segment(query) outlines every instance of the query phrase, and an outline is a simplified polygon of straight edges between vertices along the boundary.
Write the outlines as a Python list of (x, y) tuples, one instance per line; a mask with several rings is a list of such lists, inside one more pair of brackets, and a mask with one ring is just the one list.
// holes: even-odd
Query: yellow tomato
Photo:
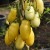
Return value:
[(11, 40), (10, 42), (8, 35), (8, 31), (7, 29), (5, 36), (5, 43), (6, 45), (10, 45), (11, 44)]
[(20, 36), (20, 34), (15, 42), (15, 45), (17, 49), (22, 49), (24, 46), (24, 42)]
[(37, 11), (35, 14), (35, 17), (39, 18), (39, 13)]
[(26, 43), (28, 46), (32, 46), (34, 44), (34, 40), (35, 38), (34, 33), (31, 27), (31, 32), (29, 37), (26, 41)]
[(35, 12), (33, 6), (27, 6), (26, 10), (25, 11), (25, 15), (26, 19), (31, 20), (34, 18)]
[(27, 20), (23, 20), (22, 23), (22, 25), (26, 25), (24, 24), (29, 25), (30, 25), (30, 22)]
[(41, 14), (43, 13), (44, 9), (44, 5), (43, 0), (34, 0), (34, 8), (38, 10), (37, 11)]
[(29, 3), (26, 1), (28, 0), (26, 0), (24, 4), (23, 2), (23, 8), (25, 11), (28, 5), (29, 7)]
[(10, 21), (10, 23), (14, 21), (16, 18), (17, 13), (17, 9), (15, 8), (11, 8), (10, 14), (9, 12), (7, 19), (9, 23)]
[(32, 20), (31, 21), (31, 26), (35, 28), (38, 27), (39, 27), (40, 23), (40, 18), (39, 18), (35, 16), (36, 17)]
[(16, 37), (17, 36), (18, 36), (19, 24), (17, 23), (12, 23), (9, 28), (8, 32), (9, 34), (8, 33), (10, 41), (13, 41)]
[(26, 40), (29, 36), (31, 31), (31, 27), (30, 26), (29, 21), (25, 20), (23, 20), (20, 27), (20, 35), (23, 40)]

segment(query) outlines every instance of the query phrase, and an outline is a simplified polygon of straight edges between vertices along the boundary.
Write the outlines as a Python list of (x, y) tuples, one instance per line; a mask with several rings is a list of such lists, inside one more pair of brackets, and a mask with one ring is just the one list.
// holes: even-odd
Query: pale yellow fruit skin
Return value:
[(24, 42), (20, 36), (20, 34), (15, 42), (15, 45), (17, 49), (22, 49), (23, 48), (25, 43)]
[(34, 18), (34, 13), (35, 15), (34, 8), (31, 6), (27, 6), (26, 10), (25, 11), (25, 15), (26, 19), (31, 20)]
[(22, 22), (20, 28), (20, 35), (23, 40), (25, 40), (29, 37), (31, 30), (30, 24), (29, 21), (25, 20), (23, 21)]
[(17, 9), (15, 8), (11, 8), (10, 13), (8, 15), (7, 19), (9, 23), (13, 22), (16, 18), (17, 14)]
[(27, 0), (26, 0), (24, 4), (23, 3), (23, 8), (25, 11), (28, 5), (29, 7), (29, 3), (27, 3)]
[(35, 28), (40, 26), (40, 18), (36, 17), (32, 20), (31, 21), (31, 26)]
[(37, 11), (35, 14), (35, 17), (39, 18), (39, 13)]
[[(40, 14), (42, 14), (44, 10), (44, 5), (43, 0), (34, 0), (34, 8), (37, 9)], [(36, 6), (37, 6), (37, 7), (36, 8)]]
[(9, 28), (8, 32), (9, 34), (8, 33), (10, 41), (13, 41), (16, 37), (17, 36), (18, 36), (19, 24), (20, 23), (12, 23)]
[(11, 44), (11, 40), (10, 42), (8, 35), (8, 31), (7, 29), (5, 36), (5, 43), (7, 46)]
[(33, 31), (31, 27), (31, 32), (29, 37), (26, 41), (26, 43), (28, 46), (32, 46), (34, 43), (35, 36)]

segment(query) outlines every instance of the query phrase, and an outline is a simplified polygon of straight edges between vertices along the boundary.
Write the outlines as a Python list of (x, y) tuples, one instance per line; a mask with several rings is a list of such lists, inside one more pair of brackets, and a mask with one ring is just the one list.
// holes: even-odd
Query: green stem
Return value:
[(20, 7), (21, 5), (20, 9), (21, 7), (20, 12), (23, 20), (24, 18), (24, 12), (23, 8), (24, 0), (20, 0)]
[(26, 47), (27, 45), (27, 50), (29, 50), (29, 46), (27, 44)]
[(17, 11), (17, 21), (19, 22), (19, 26), (21, 24), (20, 13), (20, 1), (18, 1), (16, 5)]

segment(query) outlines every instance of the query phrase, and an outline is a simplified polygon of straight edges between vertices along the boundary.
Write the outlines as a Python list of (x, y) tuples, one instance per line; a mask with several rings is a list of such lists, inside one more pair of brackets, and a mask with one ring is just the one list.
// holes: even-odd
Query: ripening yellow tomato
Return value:
[(28, 0), (26, 0), (24, 4), (23, 2), (23, 8), (25, 11), (28, 5), (29, 7), (29, 3), (26, 1)]
[(34, 16), (35, 12), (33, 6), (27, 6), (27, 7), (25, 11), (25, 15), (26, 19), (31, 20), (35, 17)]
[(19, 24), (20, 23), (12, 23), (9, 27), (8, 33), (10, 41), (13, 41), (16, 37), (17, 36), (18, 36)]
[(26, 41), (26, 43), (28, 46), (32, 46), (34, 43), (35, 36), (33, 31), (31, 27), (31, 32), (29, 37)]
[(15, 42), (15, 45), (17, 49), (22, 49), (23, 48), (25, 43), (20, 36), (20, 34)]
[(37, 11), (35, 14), (35, 17), (39, 18), (39, 13)]
[(10, 42), (8, 35), (8, 31), (7, 29), (5, 36), (5, 43), (7, 46), (11, 44), (11, 40)]
[(25, 40), (29, 37), (31, 30), (30, 24), (28, 20), (23, 20), (20, 27), (20, 35), (23, 40)]
[(31, 21), (31, 26), (35, 28), (40, 26), (40, 18), (39, 18), (35, 16), (36, 17), (32, 20)]
[(34, 3), (34, 7), (41, 15), (43, 13), (44, 9), (44, 5), (43, 0), (34, 0), (33, 5)]
[(7, 19), (9, 23), (13, 22), (16, 18), (17, 14), (17, 9), (15, 8), (11, 8), (10, 13), (8, 15)]

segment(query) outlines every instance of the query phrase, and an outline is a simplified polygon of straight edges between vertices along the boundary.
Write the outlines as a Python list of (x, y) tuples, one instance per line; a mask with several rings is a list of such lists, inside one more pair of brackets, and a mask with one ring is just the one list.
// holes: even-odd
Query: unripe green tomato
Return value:
[(31, 26), (35, 28), (35, 27), (39, 27), (40, 23), (40, 18), (35, 17), (32, 21), (31, 19)]
[(34, 13), (35, 15), (34, 8), (31, 6), (27, 6), (26, 10), (25, 11), (25, 15), (26, 19), (31, 20), (34, 18)]

